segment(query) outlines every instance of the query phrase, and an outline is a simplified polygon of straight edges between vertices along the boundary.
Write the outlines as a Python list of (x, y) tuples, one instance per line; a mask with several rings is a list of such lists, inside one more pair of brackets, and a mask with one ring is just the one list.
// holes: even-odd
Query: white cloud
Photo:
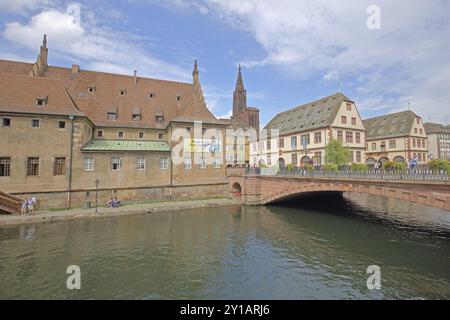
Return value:
[(157, 58), (148, 53), (143, 47), (139, 46), (139, 38), (130, 34), (108, 29), (97, 25), (93, 13), (81, 8), (81, 19), (76, 15), (76, 11), (64, 12), (54, 9), (47, 9), (32, 17), (28, 23), (10, 22), (6, 24), (3, 36), (10, 41), (36, 51), (41, 43), (43, 34), (48, 34), (50, 60), (52, 55), (68, 58), (81, 63), (83, 68), (109, 72), (116, 72), (128, 74), (132, 74), (133, 70), (138, 70), (140, 75), (158, 78), (165, 78), (173, 80), (190, 81), (190, 71)]
[(378, 0), (376, 4), (381, 8), (381, 30), (372, 31), (367, 28), (366, 21), (369, 16), (366, 11), (367, 7), (373, 4), (373, 0), (334, 1), (324, 0), (203, 0), (199, 1), (181, 0), (165, 0), (173, 6), (179, 3), (186, 8), (191, 4), (207, 6), (209, 14), (227, 23), (231, 26), (245, 31), (252, 35), (266, 53), (264, 58), (244, 61), (242, 66), (251, 67), (277, 66), (283, 74), (303, 80), (318, 76), (325, 81), (342, 81), (351, 92), (347, 93), (356, 100), (373, 102), (377, 99), (377, 104), (369, 103), (362, 106), (364, 112), (383, 108), (396, 109), (411, 99), (411, 108), (419, 113), (425, 110), (435, 115), (450, 112), (445, 103), (450, 100), (450, 90), (441, 86), (448, 86), (450, 46), (448, 39), (450, 32), (450, 2), (437, 0), (426, 1), (418, 0)]
[(35, 9), (43, 5), (48, 5), (52, 2), (49, 0), (0, 0), (0, 10), (19, 12), (23, 10), (26, 10)]

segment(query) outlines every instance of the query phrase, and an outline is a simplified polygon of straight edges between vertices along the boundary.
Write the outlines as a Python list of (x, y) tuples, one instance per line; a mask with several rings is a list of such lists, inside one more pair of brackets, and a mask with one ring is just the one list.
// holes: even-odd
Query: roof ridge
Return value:
[(14, 78), (20, 78), (31, 79), (42, 80), (57, 81), (62, 82), (62, 80), (57, 78), (38, 77), (37, 77), (29, 75), (14, 74), (2, 73), (0, 71), (0, 76), (2, 76)]
[(362, 121), (370, 121), (382, 118), (389, 117), (403, 113), (411, 113), (416, 116), (422, 118), (414, 112), (410, 110), (403, 110), (405, 111), (396, 112), (382, 115), (370, 118), (365, 119)]

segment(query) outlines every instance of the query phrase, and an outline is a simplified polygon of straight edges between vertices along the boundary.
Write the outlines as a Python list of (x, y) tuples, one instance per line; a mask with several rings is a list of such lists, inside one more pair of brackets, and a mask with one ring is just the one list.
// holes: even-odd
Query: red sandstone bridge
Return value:
[(442, 173), (434, 173), (427, 171), (401, 172), (387, 172), (383, 171), (361, 172), (344, 171), (334, 172), (328, 172), (319, 171), (307, 172), (300, 170), (277, 172), (273, 175), (269, 172), (251, 171), (235, 168), (228, 168), (228, 175), (230, 191), (241, 198), (242, 203), (249, 205), (264, 205), (295, 197), (304, 193), (319, 192), (353, 192), (377, 195), (399, 199), (450, 211), (450, 184), (449, 175)]

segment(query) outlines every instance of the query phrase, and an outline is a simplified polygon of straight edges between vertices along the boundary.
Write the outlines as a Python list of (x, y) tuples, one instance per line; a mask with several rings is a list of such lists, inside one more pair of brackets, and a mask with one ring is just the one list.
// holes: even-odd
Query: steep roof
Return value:
[[(69, 96), (61, 81), (52, 79), (24, 76), (16, 76), (0, 74), (0, 87), (3, 93), (0, 100), (0, 111), (7, 112), (14, 112), (38, 114), (62, 115), (85, 116), (82, 112), (76, 108)], [(42, 106), (37, 105), (36, 99), (43, 99), (46, 103)]]
[(403, 136), (409, 135), (412, 129), (415, 119), (419, 117), (413, 112), (408, 110), (406, 111), (390, 114), (368, 119), (362, 121), (366, 130), (366, 140), (382, 139), (387, 138)]
[[(199, 95), (198, 89), (194, 84), (138, 77), (130, 76), (83, 70), (73, 73), (73, 69), (49, 66), (43, 75), (43, 79), (59, 79), (67, 89), (75, 104), (96, 126), (149, 128), (164, 129), (170, 121), (176, 118), (193, 119), (207, 121), (212, 121), (216, 120), (213, 114), (209, 111)], [(0, 73), (5, 73), (13, 75), (28, 75), (33, 64), (0, 60)], [(141, 120), (132, 120), (133, 113), (138, 107), (141, 112)], [(107, 115), (109, 111), (117, 111), (117, 120), (108, 120)], [(164, 121), (160, 122), (156, 121), (156, 115), (163, 115)], [(94, 92), (89, 92), (89, 87), (95, 87)], [(125, 95), (121, 95), (120, 91), (125, 91)]]
[(427, 134), (440, 133), (450, 133), (450, 128), (449, 126), (445, 127), (444, 125), (436, 123), (425, 123), (424, 126), (425, 130)]
[(298, 132), (308, 131), (330, 126), (333, 122), (341, 106), (344, 101), (353, 102), (342, 93), (336, 93), (336, 94), (302, 105), (278, 114), (266, 125), (265, 129), (279, 129), (281, 135)]
[(170, 152), (171, 149), (169, 143), (165, 141), (146, 141), (142, 140), (138, 141), (130, 140), (92, 140), (83, 146), (81, 150), (87, 152), (113, 151), (151, 151)]

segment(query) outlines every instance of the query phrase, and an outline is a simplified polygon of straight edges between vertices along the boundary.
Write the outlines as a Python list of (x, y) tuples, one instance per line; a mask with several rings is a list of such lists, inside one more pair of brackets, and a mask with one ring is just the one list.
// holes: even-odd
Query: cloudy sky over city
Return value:
[[(353, 0), (344, 1), (322, 0), (315, 1), (301, 0), (126, 0), (112, 1), (100, 0), (71, 2), (55, 0), (0, 0), (0, 59), (16, 60), (33, 62), (36, 58), (44, 34), (48, 34), (49, 64), (69, 67), (75, 63), (85, 69), (130, 74), (136, 69), (139, 75), (180, 81), (191, 81), (193, 59), (199, 59), (201, 79), (209, 107), (216, 116), (225, 116), (230, 114), (238, 63), (242, 65), (245, 84), (248, 91), (249, 105), (261, 108), (261, 120), (264, 125), (278, 112), (341, 91), (355, 101), (364, 118), (411, 108), (427, 121), (450, 123), (450, 40), (450, 1), (442, 0)], [(367, 10), (373, 4), (380, 9), (379, 28), (368, 28), (367, 20), (373, 18), (373, 11)]]

